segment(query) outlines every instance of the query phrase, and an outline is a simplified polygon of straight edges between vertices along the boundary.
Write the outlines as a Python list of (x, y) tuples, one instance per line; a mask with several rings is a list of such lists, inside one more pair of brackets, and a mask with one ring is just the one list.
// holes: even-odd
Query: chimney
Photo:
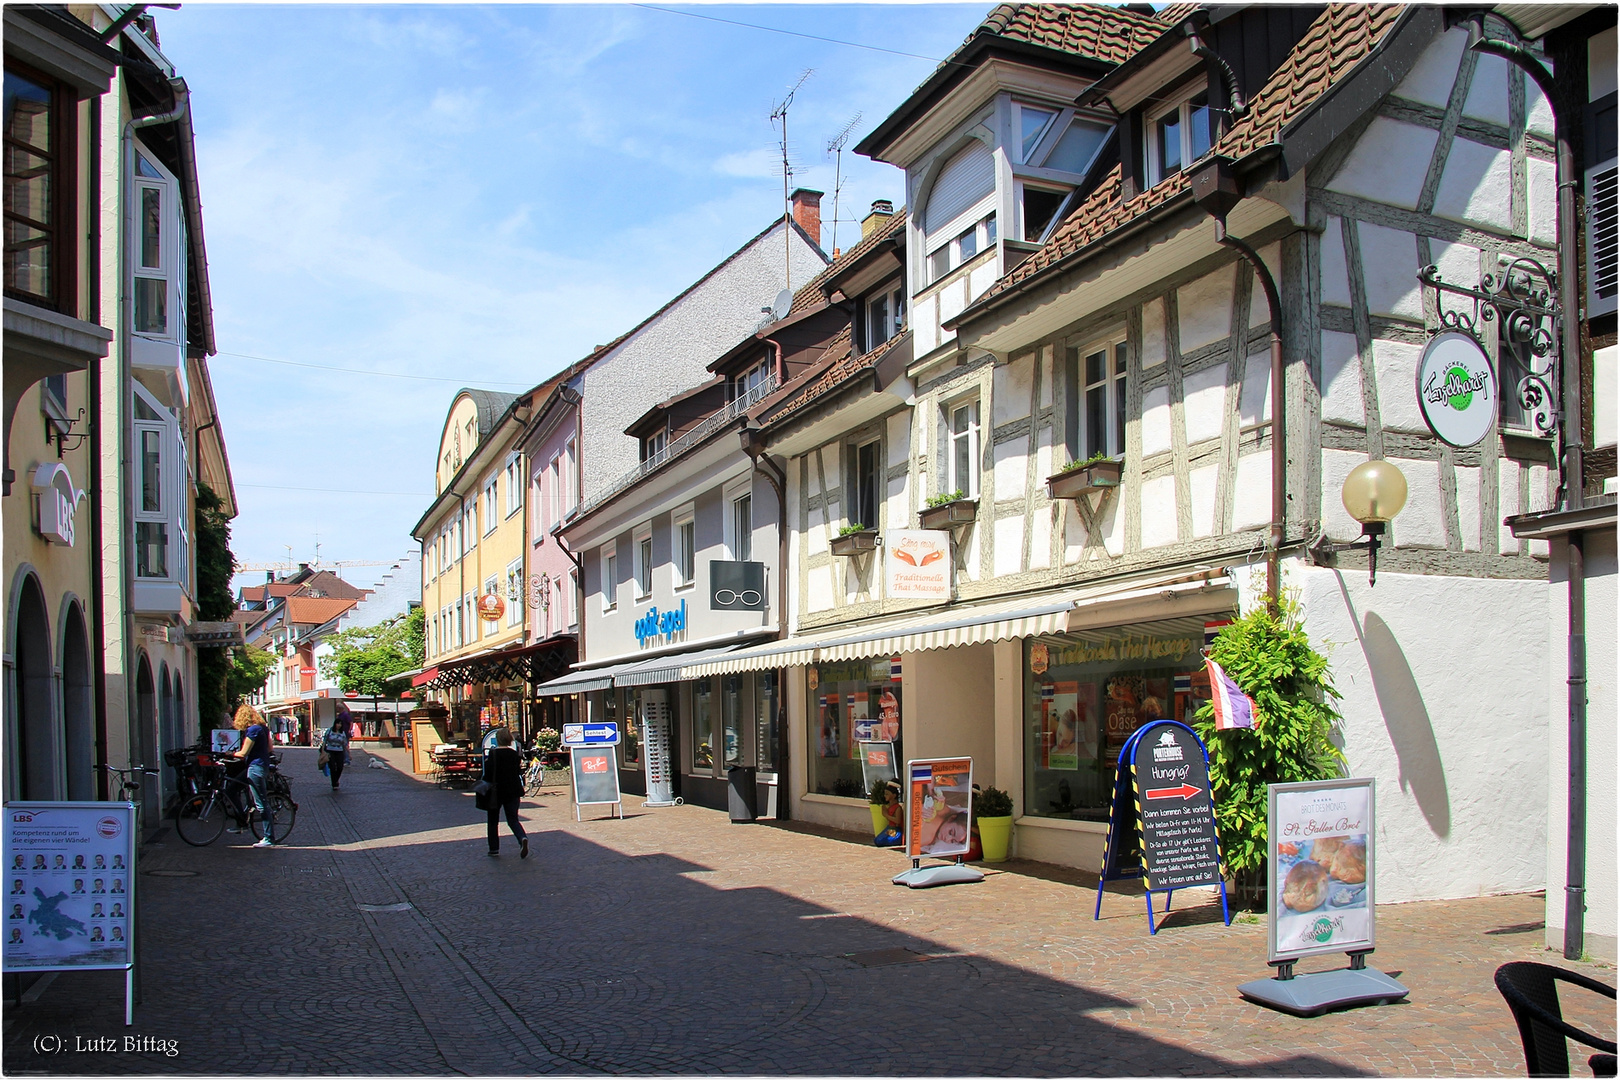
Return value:
[(804, 188), (794, 189), (790, 197), (791, 212), (794, 219), (816, 245), (821, 247), (821, 227), (820, 204), (823, 192)]
[(861, 221), (862, 239), (864, 240), (877, 230), (886, 225), (888, 221), (894, 214), (894, 206), (891, 200), (880, 199), (873, 202), (869, 214)]

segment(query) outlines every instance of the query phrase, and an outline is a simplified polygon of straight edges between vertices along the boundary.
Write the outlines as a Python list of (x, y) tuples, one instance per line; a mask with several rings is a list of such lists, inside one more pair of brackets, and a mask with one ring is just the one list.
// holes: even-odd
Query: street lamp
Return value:
[(1346, 510), (1362, 527), (1363, 541), (1354, 543), (1324, 543), (1317, 546), (1316, 551), (1323, 554), (1365, 548), (1369, 556), (1369, 587), (1375, 587), (1376, 571), (1376, 554), (1387, 524), (1404, 509), (1408, 494), (1407, 482), (1401, 471), (1387, 460), (1370, 460), (1354, 468), (1344, 481), (1341, 496)]

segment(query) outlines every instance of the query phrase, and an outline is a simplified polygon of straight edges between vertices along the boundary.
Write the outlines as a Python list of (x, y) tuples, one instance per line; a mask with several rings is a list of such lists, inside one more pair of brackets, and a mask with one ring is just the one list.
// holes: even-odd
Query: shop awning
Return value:
[(286, 702), (273, 705), (267, 705), (260, 710), (263, 715), (267, 716), (296, 709), (304, 705), (303, 701), (296, 702)]
[(614, 685), (614, 676), (627, 670), (638, 666), (646, 661), (632, 661), (578, 671), (538, 686), (535, 691), (538, 696), (585, 693), (609, 688)]
[(852, 660), (1064, 632), (1070, 628), (1071, 614), (1088, 606), (1117, 599), (1154, 598), (1172, 590), (1178, 596), (1187, 589), (1207, 590), (1213, 583), (1211, 571), (1181, 571), (1149, 578), (1118, 580), (1086, 588), (1005, 599), (989, 603), (929, 609), (859, 627), (831, 628), (732, 652), (712, 660), (701, 660), (683, 667), (680, 678)]
[(733, 645), (681, 654), (676, 654), (659, 657), (636, 664), (614, 677), (614, 686), (633, 686), (648, 685), (678, 681), (683, 678), (683, 671), (695, 665), (714, 662), (738, 650), (738, 646)]
[(422, 686), (436, 679), (439, 673), (439, 668), (436, 666), (421, 670), (412, 676), (410, 684), (414, 687)]
[(576, 639), (570, 635), (560, 635), (537, 643), (501, 649), (487, 649), (459, 659), (442, 663), (413, 676), (412, 687), (424, 687), (430, 690), (465, 684), (479, 684), (517, 681), (536, 683), (567, 671), (576, 654)]

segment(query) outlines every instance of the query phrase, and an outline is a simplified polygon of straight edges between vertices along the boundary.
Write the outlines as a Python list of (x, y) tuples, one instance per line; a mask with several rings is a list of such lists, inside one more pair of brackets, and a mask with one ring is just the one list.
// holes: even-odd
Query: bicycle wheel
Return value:
[(539, 795), (543, 786), (544, 772), (538, 768), (532, 768), (527, 772), (525, 794), (532, 797)]
[[(271, 793), (268, 797), (268, 803), (274, 822), (274, 840), (278, 843), (283, 842), (294, 826), (296, 817), (297, 805), (288, 797), (279, 793)], [(263, 839), (263, 819), (255, 812), (251, 815), (250, 824), (255, 839)]]
[(208, 794), (198, 794), (182, 801), (176, 810), (175, 819), (176, 832), (184, 842), (192, 846), (206, 846), (215, 841), (225, 828), (227, 813), (223, 801)]

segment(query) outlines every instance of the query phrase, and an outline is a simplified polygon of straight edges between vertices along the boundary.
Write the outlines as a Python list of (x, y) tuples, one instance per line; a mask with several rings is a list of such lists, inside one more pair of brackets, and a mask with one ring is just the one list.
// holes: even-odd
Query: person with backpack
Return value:
[(339, 703), (332, 727), (323, 734), (322, 747), (327, 756), (327, 765), (331, 781), (331, 786), (334, 791), (340, 789), (340, 780), (344, 767), (349, 763), (349, 746), (352, 717), (347, 707)]

